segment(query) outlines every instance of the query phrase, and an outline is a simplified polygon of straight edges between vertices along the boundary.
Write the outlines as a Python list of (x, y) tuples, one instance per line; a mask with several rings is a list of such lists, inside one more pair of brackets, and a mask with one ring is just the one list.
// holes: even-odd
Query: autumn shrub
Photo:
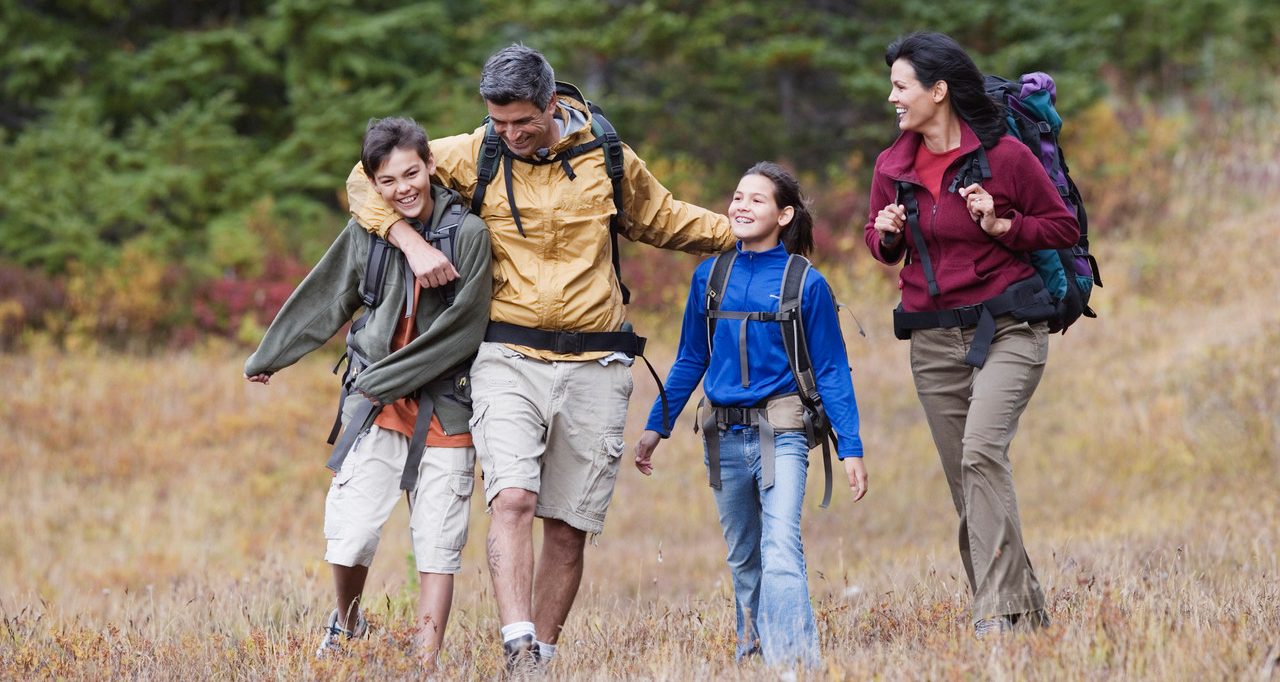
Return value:
[(199, 333), (231, 338), (254, 344), (309, 269), (295, 258), (285, 255), (269, 255), (264, 259), (261, 274), (243, 276), (230, 272), (200, 285), (195, 291), (190, 303), (194, 327)]
[(41, 271), (25, 268), (8, 262), (0, 262), (0, 350), (9, 351), (15, 350), (25, 335), (57, 329), (64, 325), (67, 317), (65, 284), (62, 280), (48, 275)]

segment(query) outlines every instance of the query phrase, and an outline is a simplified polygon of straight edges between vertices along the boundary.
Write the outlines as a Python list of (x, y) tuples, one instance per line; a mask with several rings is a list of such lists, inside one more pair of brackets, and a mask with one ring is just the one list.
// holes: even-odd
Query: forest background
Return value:
[[(845, 321), (872, 477), (872, 496), (855, 507), (839, 489), (830, 511), (807, 510), (804, 535), (829, 678), (1275, 679), (1280, 662), (1280, 391), (1277, 244), (1280, 228), (1280, 5), (1269, 0), (729, 2), (535, 0), (407, 3), (343, 0), (0, 0), (0, 370), (7, 387), (0, 436), (0, 678), (412, 677), (417, 669), (406, 644), (415, 577), (406, 560), (405, 517), (392, 517), (366, 596), (378, 636), (347, 657), (316, 664), (311, 655), (330, 596), (319, 527), (327, 476), (322, 464), (336, 381), (328, 372), (339, 346), (315, 354), (265, 387), (244, 384), (241, 364), (279, 305), (346, 222), (343, 184), (369, 117), (413, 115), (435, 136), (471, 131), (485, 114), (475, 86), (484, 58), (516, 41), (544, 50), (562, 78), (580, 86), (677, 197), (721, 209), (743, 169), (760, 159), (778, 160), (798, 172), (818, 214), (819, 265), (867, 333)], [(972, 642), (964, 611), (968, 593), (954, 551), (955, 520), (889, 319), (897, 274), (869, 258), (861, 241), (872, 159), (895, 135), (883, 49), (894, 37), (921, 27), (946, 31), (968, 46), (982, 70), (1007, 76), (1040, 69), (1056, 77), (1068, 160), (1090, 208), (1092, 242), (1107, 284), (1094, 295), (1101, 320), (1084, 320), (1054, 342), (1049, 371), (1014, 445), (1024, 526), (1056, 627), (991, 648)], [(607, 531), (590, 550), (583, 589), (554, 672), (565, 678), (757, 678), (773, 672), (731, 663), (732, 604), (713, 507), (686, 415), (648, 480), (623, 467)], [(693, 257), (624, 243), (623, 273), (636, 298), (630, 311), (661, 369), (670, 363)], [(473, 499), (473, 526), (445, 659), (450, 677), (492, 677), (496, 618), (483, 567), (484, 513)], [(640, 371), (626, 438), (633, 443), (654, 386)]]
[[(0, 292), (1, 343), (12, 349), (29, 334), (136, 349), (189, 345), (208, 334), (255, 340), (293, 286), (345, 222), (343, 182), (369, 117), (414, 115), (434, 136), (471, 131), (485, 114), (476, 90), (479, 68), (494, 49), (519, 40), (546, 52), (561, 79), (573, 82), (604, 107), (622, 135), (681, 198), (719, 209), (743, 170), (761, 158), (782, 161), (800, 174), (819, 211), (822, 258), (847, 262), (858, 247), (871, 161), (894, 136), (883, 51), (889, 40), (913, 28), (945, 29), (972, 50), (983, 70), (1008, 76), (1044, 70), (1057, 78), (1069, 160), (1086, 191), (1099, 234), (1126, 229), (1134, 212), (1163, 211), (1160, 164), (1177, 154), (1204, 122), (1275, 101), (1280, 6), (1267, 0), (936, 2), (922, 0), (718, 2), (543, 0), (522, 3), (475, 0), (416, 3), (340, 0), (219, 0), (194, 3), (171, 0), (0, 1)], [(649, 256), (623, 259), (640, 307), (682, 300), (683, 278), (670, 278)]]

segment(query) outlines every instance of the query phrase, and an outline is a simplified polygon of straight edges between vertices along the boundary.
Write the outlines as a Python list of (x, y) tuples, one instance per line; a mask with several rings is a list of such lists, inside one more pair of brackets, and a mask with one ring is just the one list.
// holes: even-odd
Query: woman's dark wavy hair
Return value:
[(759, 175), (770, 180), (774, 186), (774, 198), (779, 210), (791, 206), (794, 213), (791, 222), (784, 227), (780, 234), (780, 239), (785, 249), (789, 253), (806, 256), (814, 250), (813, 227), (813, 219), (806, 198), (802, 195), (798, 181), (790, 172), (773, 162), (762, 161), (752, 166), (744, 175)]
[(906, 59), (914, 68), (917, 78), (927, 90), (940, 80), (947, 83), (952, 108), (975, 132), (985, 148), (993, 147), (1006, 132), (1003, 107), (985, 94), (983, 75), (966, 51), (950, 36), (936, 32), (916, 32), (893, 41), (886, 49), (885, 60), (890, 67), (899, 59)]

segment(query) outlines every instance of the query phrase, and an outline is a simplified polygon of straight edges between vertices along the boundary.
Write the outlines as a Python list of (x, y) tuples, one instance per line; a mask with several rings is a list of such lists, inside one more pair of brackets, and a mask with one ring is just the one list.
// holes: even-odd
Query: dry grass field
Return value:
[[(1275, 680), (1280, 666), (1280, 334), (1279, 203), (1238, 203), (1229, 177), (1207, 187), (1200, 176), (1182, 182), (1167, 224), (1094, 237), (1107, 285), (1095, 296), (1101, 320), (1086, 320), (1053, 341), (1049, 370), (1015, 441), (1013, 458), (1029, 552), (1047, 591), (1051, 630), (976, 642), (966, 618), (967, 589), (954, 546), (956, 519), (909, 379), (905, 345), (892, 339), (888, 313), (895, 297), (888, 279), (861, 252), (845, 268), (825, 267), (867, 331), (863, 339), (846, 317), (846, 334), (863, 416), (872, 491), (856, 506), (841, 488), (827, 511), (810, 494), (804, 536), (826, 667), (808, 679)], [(328, 474), (323, 465), (336, 381), (327, 371), (337, 349), (285, 371), (268, 387), (246, 384), (239, 375), (245, 350), (218, 346), (148, 358), (89, 351), (74, 353), (39, 347), (0, 359), (7, 395), (0, 417), (0, 679), (402, 679), (419, 674), (408, 647), (415, 585), (403, 505), (386, 529), (365, 597), (375, 635), (332, 661), (312, 657), (332, 597), (320, 526)], [(588, 549), (586, 577), (550, 675), (554, 679), (777, 679), (778, 671), (732, 662), (733, 614), (723, 543), (687, 414), (646, 480), (625, 460), (605, 533)], [(491, 679), (498, 674), (497, 620), (482, 553), (486, 520), (478, 495), (444, 657), (444, 678)], [(653, 338), (655, 365), (669, 365), (679, 311), (636, 321)], [(633, 443), (655, 387), (639, 368), (627, 437)], [(1266, 165), (1260, 184), (1280, 191), (1280, 171)], [(821, 485), (821, 467), (811, 467), (811, 493)]]

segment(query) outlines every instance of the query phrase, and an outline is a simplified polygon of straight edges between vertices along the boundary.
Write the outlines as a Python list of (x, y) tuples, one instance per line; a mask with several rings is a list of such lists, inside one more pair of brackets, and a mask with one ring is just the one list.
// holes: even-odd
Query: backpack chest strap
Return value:
[(785, 312), (767, 311), (728, 311), (716, 309), (707, 311), (707, 318), (712, 319), (735, 319), (741, 321), (738, 332), (738, 346), (741, 381), (742, 387), (746, 388), (750, 386), (747, 338), (747, 321), (768, 322), (788, 322), (796, 318), (796, 311), (790, 310)]

